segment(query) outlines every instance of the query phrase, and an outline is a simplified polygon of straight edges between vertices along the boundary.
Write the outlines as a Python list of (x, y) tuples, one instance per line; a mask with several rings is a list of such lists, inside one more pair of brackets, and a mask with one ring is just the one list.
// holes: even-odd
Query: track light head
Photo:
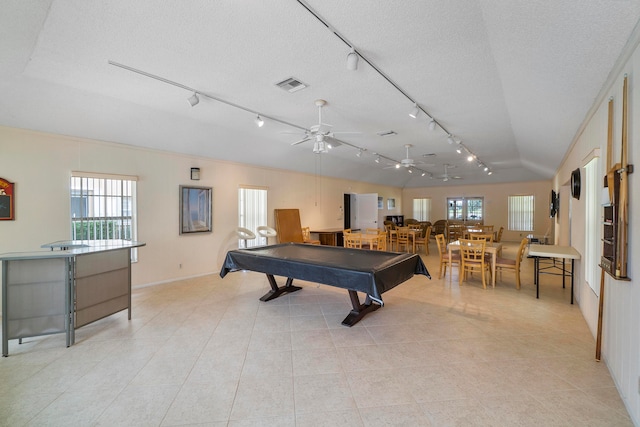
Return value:
[(376, 164), (377, 163), (380, 163), (381, 160), (379, 154), (375, 159)]
[(474, 156), (470, 154), (469, 156), (468, 154), (467, 161), (469, 161), (470, 162), (474, 160)]
[(194, 92), (193, 95), (188, 98), (188, 101), (192, 107), (198, 104), (200, 100), (199, 99), (197, 92)]
[(458, 154), (462, 154), (462, 150), (461, 148), (457, 148), (456, 151)]
[(429, 130), (431, 131), (435, 130), (436, 124), (435, 118), (434, 120), (432, 117), (429, 123)]
[(492, 175), (493, 172), (490, 170), (486, 173), (489, 175)]
[(264, 124), (264, 120), (260, 117), (262, 116), (258, 115), (257, 116), (255, 120), (255, 124), (259, 127), (262, 127)]
[(447, 142), (451, 145), (455, 142), (452, 135), (450, 133), (447, 138)]
[(426, 172), (422, 172), (421, 176), (424, 177), (426, 174)]
[(415, 106), (414, 107), (409, 114), (409, 116), (415, 119), (416, 118), (417, 118), (420, 112), (420, 108), (419, 108), (417, 103), (413, 105)]
[(358, 55), (352, 47), (352, 49), (347, 56), (347, 65), (346, 63), (347, 70), (353, 71), (357, 70), (359, 58)]

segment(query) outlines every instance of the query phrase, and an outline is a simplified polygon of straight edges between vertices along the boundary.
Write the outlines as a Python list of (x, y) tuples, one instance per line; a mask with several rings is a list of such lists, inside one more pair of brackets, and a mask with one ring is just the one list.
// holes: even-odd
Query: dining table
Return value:
[[(502, 249), (502, 243), (494, 242), (487, 242), (485, 248), (485, 252), (491, 254), (491, 284), (495, 289), (496, 277), (496, 261), (498, 256), (501, 255)], [(449, 270), (452, 271), (451, 256), (453, 251), (460, 251), (460, 241), (456, 240), (448, 244), (449, 260)], [(451, 273), (450, 278), (451, 280)]]

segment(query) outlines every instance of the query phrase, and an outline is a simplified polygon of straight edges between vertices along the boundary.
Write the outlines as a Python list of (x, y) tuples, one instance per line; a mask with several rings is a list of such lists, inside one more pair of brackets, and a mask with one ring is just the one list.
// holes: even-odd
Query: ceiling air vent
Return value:
[(377, 135), (382, 136), (380, 137), (396, 135), (398, 134), (396, 132), (392, 130), (387, 130), (389, 131), (385, 131), (377, 132)]
[(279, 87), (291, 93), (301, 90), (307, 87), (308, 85), (300, 81), (293, 77), (291, 77), (275, 84)]

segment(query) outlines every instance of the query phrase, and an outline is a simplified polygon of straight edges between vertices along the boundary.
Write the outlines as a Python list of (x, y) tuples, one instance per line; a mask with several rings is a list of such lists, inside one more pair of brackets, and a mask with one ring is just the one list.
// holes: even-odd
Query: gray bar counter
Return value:
[(8, 356), (8, 340), (58, 333), (66, 333), (66, 346), (72, 345), (75, 340), (75, 329), (128, 308), (128, 318), (131, 319), (131, 248), (145, 246), (146, 243), (122, 240), (101, 240), (97, 241), (63, 241), (46, 244), (41, 247), (50, 249), (30, 252), (17, 252), (0, 254), (2, 265), (2, 356)]

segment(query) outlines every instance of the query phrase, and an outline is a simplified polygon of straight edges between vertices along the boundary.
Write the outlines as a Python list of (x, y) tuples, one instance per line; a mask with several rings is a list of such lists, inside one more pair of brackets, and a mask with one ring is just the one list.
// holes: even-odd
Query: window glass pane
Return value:
[(585, 198), (585, 253), (584, 257), (585, 275), (585, 279), (598, 297), (600, 292), (598, 283), (600, 256), (600, 231), (602, 227), (601, 222), (601, 209), (599, 203), (599, 189), (602, 188), (599, 179), (599, 169), (598, 158), (594, 157), (584, 168), (585, 175), (582, 181), (582, 187), (581, 191)]
[[(266, 238), (259, 236), (256, 231), (257, 227), (267, 225), (267, 189), (245, 188), (240, 188), (238, 195), (239, 207), (238, 205), (239, 219), (239, 226), (251, 230), (257, 237), (251, 240), (246, 240), (246, 247), (266, 245)], [(239, 248), (245, 248), (245, 240), (239, 238)]]
[[(136, 223), (135, 200), (136, 181), (132, 179), (115, 179), (112, 174), (107, 178), (98, 178), (95, 173), (88, 177), (78, 173), (71, 177), (70, 185), (71, 221), (71, 240), (133, 240), (137, 239)], [(132, 253), (132, 261), (137, 261), (137, 249), (133, 248)]]

